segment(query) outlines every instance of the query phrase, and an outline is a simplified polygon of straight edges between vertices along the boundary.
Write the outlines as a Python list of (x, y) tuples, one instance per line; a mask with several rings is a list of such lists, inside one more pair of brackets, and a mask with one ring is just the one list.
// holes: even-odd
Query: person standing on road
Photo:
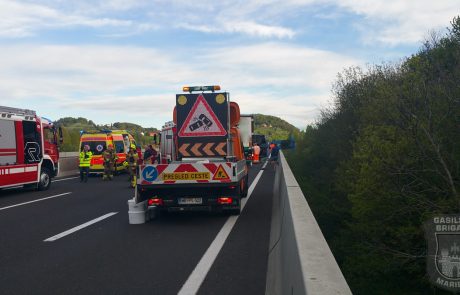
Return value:
[(113, 171), (115, 163), (115, 162), (117, 158), (115, 151), (113, 149), (113, 145), (109, 144), (106, 150), (104, 150), (103, 155), (102, 153), (104, 170), (103, 179), (104, 181), (108, 179), (111, 180), (113, 179)]
[(260, 147), (256, 142), (253, 147), (253, 163), (259, 163), (260, 161), (260, 153), (261, 149)]
[(93, 155), (90, 149), (89, 145), (85, 145), (83, 151), (80, 152), (79, 158), (80, 178), (80, 182), (87, 182), (88, 178), (90, 165), (91, 163), (92, 155)]
[(274, 169), (276, 169), (276, 167), (278, 164), (279, 152), (279, 148), (277, 144), (275, 143), (274, 143), (270, 150), (270, 156), (269, 160), (272, 165), (274, 165)]
[(144, 154), (143, 156), (144, 164), (151, 164), (152, 160), (152, 150), (151, 145), (146, 145), (145, 148)]
[(126, 160), (128, 167), (130, 186), (130, 187), (134, 188), (136, 184), (137, 162), (138, 163), (139, 158), (138, 153), (134, 144), (132, 144), (130, 149), (127, 155)]
[(153, 145), (149, 145), (150, 150), (151, 148), (152, 154), (151, 163), (154, 164), (158, 163), (158, 153), (156, 149)]

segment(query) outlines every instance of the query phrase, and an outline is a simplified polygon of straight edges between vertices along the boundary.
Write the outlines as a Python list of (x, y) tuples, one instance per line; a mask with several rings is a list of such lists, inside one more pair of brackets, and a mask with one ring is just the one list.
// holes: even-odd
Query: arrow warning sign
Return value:
[(189, 137), (212, 136), (225, 136), (227, 132), (210, 106), (203, 96), (204, 95), (199, 95), (196, 101), (188, 115), (185, 120), (183, 125), (178, 134), (179, 137)]

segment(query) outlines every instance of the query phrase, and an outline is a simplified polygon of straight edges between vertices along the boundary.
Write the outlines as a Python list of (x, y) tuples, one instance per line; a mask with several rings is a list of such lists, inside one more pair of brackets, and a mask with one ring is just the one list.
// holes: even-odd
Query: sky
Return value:
[(167, 121), (172, 120), (172, 111), (175, 105), (175, 94), (181, 93), (183, 85), (220, 85), (223, 90), (230, 93), (230, 99), (238, 103), (242, 114), (258, 113), (277, 116), (301, 129), (317, 120), (321, 109), (330, 106), (334, 99), (332, 88), (338, 74), (347, 68), (354, 66), (366, 67), (374, 64), (397, 63), (418, 51), (431, 32), (446, 33), (452, 19), (460, 14), (460, 0), (450, 0), (219, 0), (102, 0), (60, 0), (20, 1), (0, 0), (0, 105), (36, 110), (39, 115), (55, 120), (64, 117), (84, 117), (98, 124), (129, 122), (143, 126), (160, 128)]

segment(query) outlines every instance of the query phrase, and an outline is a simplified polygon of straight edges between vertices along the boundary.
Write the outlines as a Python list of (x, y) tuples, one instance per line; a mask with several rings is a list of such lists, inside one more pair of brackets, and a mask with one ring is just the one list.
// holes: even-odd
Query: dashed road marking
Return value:
[(110, 217), (118, 213), (119, 212), (112, 212), (107, 214), (106, 214), (97, 218), (80, 225), (75, 227), (56, 235), (51, 237), (44, 240), (44, 242), (52, 242), (71, 234), (79, 230)]
[(71, 192), (67, 192), (65, 193), (64, 193), (43, 198), (31, 201), (26, 202), (13, 205), (9, 206), (3, 207), (0, 208), (0, 211), (12, 208), (29, 204), (42, 201), (45, 200), (59, 197), (71, 194)]
[(75, 177), (70, 177), (66, 178), (58, 179), (53, 180), (53, 182), (56, 182), (68, 180), (80, 178), (77, 176)]

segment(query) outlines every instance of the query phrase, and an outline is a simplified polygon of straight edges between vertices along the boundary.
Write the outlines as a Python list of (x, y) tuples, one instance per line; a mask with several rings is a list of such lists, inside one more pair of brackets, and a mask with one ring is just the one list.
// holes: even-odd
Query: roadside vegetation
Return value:
[(447, 35), (438, 37), (434, 33), (417, 53), (397, 64), (380, 64), (363, 69), (356, 67), (342, 72), (334, 85), (335, 105), (324, 111), (316, 124), (307, 127), (298, 138), (296, 151), (287, 154), (289, 163), (354, 294), (447, 294), (429, 284), (426, 269), (426, 245), (422, 223), (435, 214), (460, 213), (460, 18), (456, 17), (452, 22)]

